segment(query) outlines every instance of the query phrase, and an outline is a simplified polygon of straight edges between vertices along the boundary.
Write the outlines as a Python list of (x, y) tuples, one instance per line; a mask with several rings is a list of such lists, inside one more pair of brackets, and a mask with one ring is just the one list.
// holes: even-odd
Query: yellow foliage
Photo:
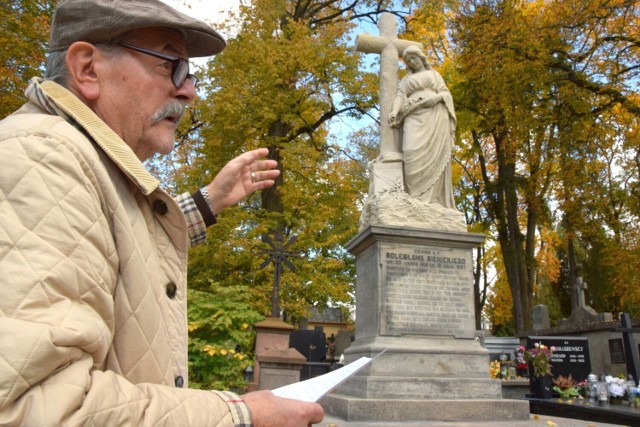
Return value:
[(544, 276), (549, 282), (556, 282), (559, 278), (561, 271), (561, 264), (557, 254), (557, 250), (561, 243), (560, 238), (557, 232), (547, 227), (542, 227), (540, 231), (539, 240), (539, 249), (536, 254), (536, 260), (538, 268), (538, 280), (541, 281)]

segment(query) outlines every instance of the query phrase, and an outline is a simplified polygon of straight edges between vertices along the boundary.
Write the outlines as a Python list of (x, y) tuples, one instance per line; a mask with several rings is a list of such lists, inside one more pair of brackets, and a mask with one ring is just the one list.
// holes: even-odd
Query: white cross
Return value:
[(356, 39), (356, 50), (365, 53), (380, 54), (380, 87), (379, 92), (380, 114), (380, 137), (381, 141), (380, 156), (384, 157), (401, 152), (401, 142), (389, 124), (387, 119), (390, 113), (397, 90), (398, 74), (398, 61), (404, 51), (408, 46), (415, 45), (422, 49), (422, 43), (405, 40), (397, 39), (397, 25), (396, 20), (391, 13), (383, 13), (378, 22), (378, 28), (381, 36), (376, 36), (365, 33), (358, 35)]

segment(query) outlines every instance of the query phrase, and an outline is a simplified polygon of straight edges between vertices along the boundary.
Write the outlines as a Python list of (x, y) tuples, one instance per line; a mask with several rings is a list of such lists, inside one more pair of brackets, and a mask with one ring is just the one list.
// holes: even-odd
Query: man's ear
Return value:
[(100, 58), (100, 53), (96, 46), (86, 42), (74, 42), (67, 50), (65, 61), (69, 74), (69, 86), (79, 93), (76, 94), (88, 101), (92, 101), (98, 98), (100, 88), (98, 74), (96, 65)]

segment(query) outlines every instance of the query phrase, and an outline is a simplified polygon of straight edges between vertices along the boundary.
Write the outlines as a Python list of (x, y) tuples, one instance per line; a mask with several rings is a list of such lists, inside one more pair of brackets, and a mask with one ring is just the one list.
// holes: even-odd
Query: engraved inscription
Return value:
[(382, 294), (382, 319), (381, 332), (394, 335), (402, 334), (447, 335), (461, 336), (471, 334), (475, 328), (471, 274), (471, 258), (470, 251), (419, 246), (388, 246), (381, 248), (382, 268), (385, 286), (385, 290)]

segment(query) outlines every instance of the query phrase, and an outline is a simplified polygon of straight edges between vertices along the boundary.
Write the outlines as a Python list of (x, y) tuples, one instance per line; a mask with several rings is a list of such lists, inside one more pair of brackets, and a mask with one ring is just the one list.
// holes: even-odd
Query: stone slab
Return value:
[(495, 398), (501, 397), (501, 382), (497, 380), (474, 378), (454, 378), (402, 377), (393, 378), (387, 377), (365, 376), (367, 377), (354, 377), (339, 388), (339, 393), (354, 397), (377, 399), (404, 399), (408, 400), (421, 399), (441, 399), (444, 395), (449, 399), (475, 399), (479, 396), (491, 396)]
[(356, 340), (345, 352), (345, 363), (349, 363), (362, 357), (374, 357), (383, 351), (386, 351), (380, 358), (376, 358), (356, 376), (367, 375), (398, 377), (408, 376), (459, 378), (489, 378), (488, 370), (489, 360), (488, 352), (476, 339), (456, 339), (449, 337), (405, 336), (401, 337), (380, 337)]
[(515, 380), (500, 380), (502, 384), (502, 397), (508, 399), (524, 399), (530, 392), (530, 384), (528, 379), (517, 379)]
[(347, 245), (347, 249), (356, 255), (357, 282), (356, 287), (356, 340), (380, 336), (400, 336), (404, 335), (445, 336), (472, 339), (476, 336), (473, 294), (472, 249), (482, 242), (484, 236), (467, 233), (458, 233), (417, 230), (388, 227), (370, 227)]
[(377, 194), (393, 188), (403, 186), (403, 165), (402, 156), (400, 153), (397, 159), (377, 159), (369, 163), (369, 172), (371, 177), (369, 190), (369, 194)]
[(563, 401), (559, 399), (528, 399), (530, 403), (530, 411), (534, 414), (540, 414), (561, 416), (601, 423), (607, 423), (619, 425), (636, 426), (640, 426), (640, 412), (635, 408), (631, 408), (620, 405), (610, 405), (606, 407), (601, 407), (589, 403), (588, 401), (576, 399), (572, 399), (568, 401)]
[(460, 400), (423, 400), (365, 399), (342, 395), (330, 395), (324, 397), (320, 402), (326, 412), (335, 415), (348, 421), (390, 421), (394, 422), (413, 421), (492, 421), (529, 420), (529, 403), (524, 400), (494, 399)]

